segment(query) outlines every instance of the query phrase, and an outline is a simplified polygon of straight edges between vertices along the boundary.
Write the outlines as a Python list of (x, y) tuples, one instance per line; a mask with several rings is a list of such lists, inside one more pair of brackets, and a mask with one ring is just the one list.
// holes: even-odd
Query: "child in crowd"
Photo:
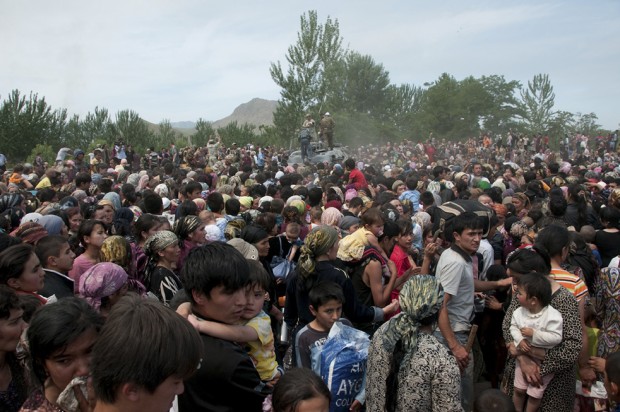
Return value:
[(605, 387), (607, 391), (609, 401), (617, 403), (614, 412), (620, 412), (620, 352), (615, 352), (608, 357), (605, 362)]
[(295, 340), (295, 361), (297, 367), (312, 368), (312, 364), (311, 353), (313, 348), (322, 346), (325, 342), (334, 323), (339, 320), (351, 327), (350, 321), (341, 318), (344, 297), (341, 286), (333, 282), (321, 282), (311, 289), (309, 293), (310, 310), (315, 319), (300, 330), (297, 334)]
[(328, 412), (331, 399), (331, 394), (328, 388), (318, 375), (307, 369), (301, 368), (294, 368), (286, 373), (275, 386), (270, 405), (266, 402), (263, 407), (263, 411), (280, 412), (312, 411), (323, 412)]
[(190, 303), (183, 303), (176, 311), (187, 318), (196, 328), (199, 332), (222, 339), (247, 344), (247, 350), (263, 382), (270, 386), (276, 382), (282, 374), (276, 360), (274, 339), (269, 316), (263, 310), (263, 305), (266, 299), (267, 290), (271, 287), (271, 280), (269, 275), (259, 262), (248, 260), (250, 267), (250, 282), (246, 289), (246, 296), (247, 302), (241, 318), (245, 323), (241, 325), (228, 325), (211, 321), (201, 320), (190, 314)]
[(384, 226), (384, 219), (381, 211), (377, 208), (372, 208), (363, 213), (361, 217), (362, 226), (353, 233), (342, 240), (338, 252), (338, 258), (345, 262), (355, 262), (362, 258), (364, 250), (367, 246), (374, 246), (383, 256), (387, 260), (388, 258), (379, 244), (378, 238), (382, 235)]
[(509, 396), (500, 390), (495, 388), (491, 388), (483, 391), (477, 396), (474, 405), (474, 412), (516, 412), (514, 405)]
[[(552, 297), (551, 286), (545, 275), (537, 273), (530, 273), (520, 277), (517, 283), (517, 296), (520, 306), (514, 311), (511, 321), (510, 331), (518, 350), (522, 353), (527, 354), (534, 348), (549, 349), (561, 343), (563, 322), (561, 314), (555, 309), (549, 305)], [(527, 398), (527, 406), (526, 411), (533, 412), (538, 410), (546, 387), (555, 375), (549, 374), (542, 377), (543, 383), (539, 388), (528, 384), (523, 377), (518, 361), (515, 372), (513, 401), (517, 410), (522, 412)]]

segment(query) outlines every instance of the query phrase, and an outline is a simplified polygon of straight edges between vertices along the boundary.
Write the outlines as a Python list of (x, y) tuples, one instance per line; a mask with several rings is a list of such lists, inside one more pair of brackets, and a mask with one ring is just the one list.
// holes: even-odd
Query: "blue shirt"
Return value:
[(413, 213), (414, 212), (418, 212), (419, 208), (420, 192), (414, 189), (415, 190), (408, 190), (404, 192), (400, 195), (399, 199), (401, 202), (405, 201), (410, 203), (412, 208)]

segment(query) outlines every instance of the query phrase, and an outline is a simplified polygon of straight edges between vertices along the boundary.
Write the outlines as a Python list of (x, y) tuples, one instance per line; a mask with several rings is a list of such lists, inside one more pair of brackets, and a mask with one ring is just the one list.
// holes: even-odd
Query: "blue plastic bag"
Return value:
[(351, 405), (356, 399), (363, 403), (365, 399), (365, 386), (366, 364), (370, 342), (368, 334), (336, 321), (332, 327), (327, 340), (321, 347), (313, 348), (312, 352), (321, 351), (312, 357), (318, 361), (313, 363), (313, 368), (326, 384), (332, 395), (332, 400), (330, 406), (330, 412), (343, 412), (348, 411)]

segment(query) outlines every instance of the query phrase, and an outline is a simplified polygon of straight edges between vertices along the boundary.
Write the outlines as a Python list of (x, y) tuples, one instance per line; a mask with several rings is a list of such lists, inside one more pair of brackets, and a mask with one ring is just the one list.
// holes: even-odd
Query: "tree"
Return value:
[(517, 81), (506, 81), (504, 76), (495, 75), (489, 76), (482, 76), (479, 80), (487, 94), (489, 99), (487, 100), (488, 106), (486, 112), (482, 117), (484, 129), (499, 133), (506, 133), (510, 129), (516, 127), (516, 122), (519, 112), (519, 102), (516, 97), (516, 91), (521, 89), (521, 84)]
[(583, 114), (578, 112), (575, 116), (575, 123), (574, 125), (575, 131), (588, 136), (594, 136), (600, 132), (601, 126), (595, 122), (598, 120), (597, 114), (592, 113)]
[(209, 140), (214, 134), (215, 131), (212, 126), (211, 122), (206, 121), (202, 117), (196, 123), (195, 128), (196, 132), (191, 136), (190, 141), (190, 145), (201, 146), (206, 146)]
[(117, 135), (117, 130), (106, 108), (95, 107), (94, 112), (89, 112), (81, 122), (82, 136), (82, 141), (75, 143), (75, 147), (81, 148), (85, 150), (93, 145), (97, 141), (102, 141), (111, 142)]
[(149, 130), (146, 124), (139, 116), (137, 112), (130, 110), (124, 110), (117, 113), (115, 125), (116, 137), (127, 145), (132, 145), (136, 151), (143, 151), (147, 148), (154, 146), (153, 135)]
[(157, 147), (168, 147), (172, 143), (176, 141), (178, 135), (172, 126), (169, 119), (163, 119), (159, 124), (158, 132), (155, 137), (155, 143)]
[(255, 142), (257, 137), (254, 132), (255, 128), (253, 125), (246, 123), (240, 126), (238, 125), (237, 121), (233, 121), (224, 127), (217, 128), (217, 134), (221, 137), (222, 141), (226, 146), (230, 146), (234, 143), (242, 144), (245, 143)]
[(0, 109), (0, 140), (7, 155), (20, 161), (26, 158), (34, 146), (38, 143), (55, 147), (61, 146), (61, 139), (67, 116), (66, 109), (53, 110), (47, 103), (44, 97), (39, 98), (38, 94), (31, 92), (28, 98), (20, 94), (19, 90), (15, 89), (11, 92), (6, 100), (2, 102)]
[(300, 17), (300, 31), (298, 32), (296, 44), (289, 47), (286, 57), (289, 66), (284, 69), (279, 61), (270, 65), (270, 74), (275, 83), (281, 87), (281, 98), (274, 114), (274, 123), (279, 133), (281, 140), (285, 141), (292, 137), (301, 124), (305, 112), (320, 112), (325, 108), (324, 103), (329, 92), (328, 84), (325, 75), (333, 64), (341, 60), (344, 54), (337, 20), (333, 21), (328, 17), (324, 25), (319, 23), (316, 11), (310, 11)]
[(519, 104), (521, 118), (528, 132), (533, 133), (544, 133), (548, 130), (550, 123), (553, 119), (554, 113), (553, 109), (555, 96), (553, 88), (547, 74), (538, 74), (530, 81), (528, 81), (528, 85), (526, 89), (521, 89), (521, 101)]

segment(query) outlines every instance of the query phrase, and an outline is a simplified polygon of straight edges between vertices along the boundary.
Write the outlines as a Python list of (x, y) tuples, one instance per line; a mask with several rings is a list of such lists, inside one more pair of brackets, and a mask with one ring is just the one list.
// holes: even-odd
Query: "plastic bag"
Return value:
[(320, 355), (311, 357), (319, 360), (313, 365), (313, 370), (321, 377), (328, 387), (332, 395), (330, 407), (330, 412), (342, 412), (347, 411), (356, 399), (363, 403), (365, 398), (365, 386), (366, 364), (370, 342), (369, 335), (352, 327), (336, 322), (331, 329), (325, 344), (317, 348), (313, 348), (312, 352), (320, 351)]

